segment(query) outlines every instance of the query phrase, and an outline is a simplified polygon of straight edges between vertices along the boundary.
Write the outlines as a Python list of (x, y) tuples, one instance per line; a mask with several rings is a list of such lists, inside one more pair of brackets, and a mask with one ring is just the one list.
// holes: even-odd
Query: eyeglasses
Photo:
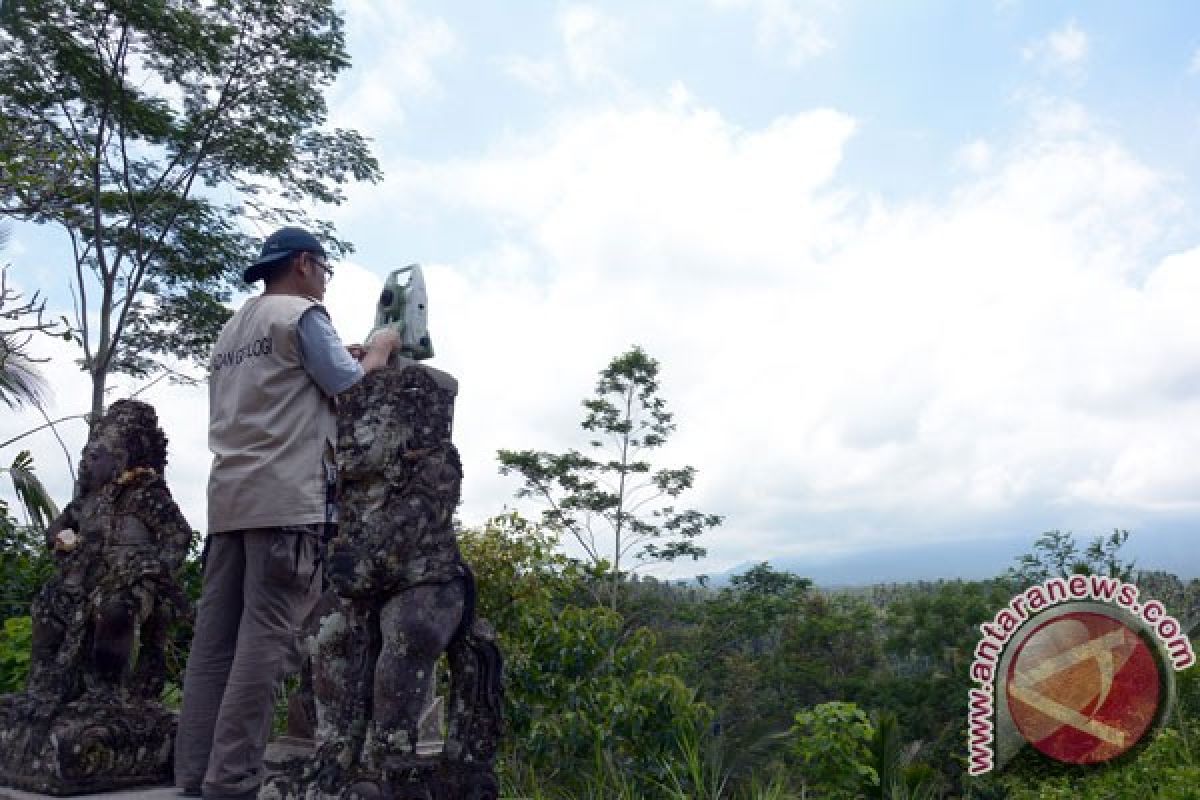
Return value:
[(318, 256), (315, 253), (309, 252), (307, 254), (312, 261), (314, 263), (323, 271), (326, 281), (332, 280), (333, 275), (333, 268), (329, 266), (328, 262)]

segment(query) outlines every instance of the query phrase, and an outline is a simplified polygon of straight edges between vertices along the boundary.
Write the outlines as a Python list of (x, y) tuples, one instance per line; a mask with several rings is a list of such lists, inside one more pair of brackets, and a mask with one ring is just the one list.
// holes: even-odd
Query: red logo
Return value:
[(1092, 764), (1107, 761), (1131, 750), (1146, 733), (1158, 714), (1164, 693), (1155, 654), (1139, 634), (1117, 618), (1099, 612), (1082, 611), (1063, 614), (1038, 626), (1020, 645), (1008, 668), (1006, 686), (1007, 702), (1011, 717), (1025, 739), (1047, 756), (1067, 763)]

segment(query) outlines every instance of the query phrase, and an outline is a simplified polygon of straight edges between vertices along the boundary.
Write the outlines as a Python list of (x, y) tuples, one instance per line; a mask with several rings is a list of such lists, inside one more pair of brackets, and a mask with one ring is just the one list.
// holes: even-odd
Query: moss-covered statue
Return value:
[[(461, 558), (453, 530), (453, 516), (460, 495), (461, 465), (450, 436), (456, 385), (451, 375), (411, 363), (371, 373), (340, 399), (338, 431), (339, 500), (341, 520), (337, 536), (329, 543), (325, 568), (333, 593), (324, 600), (325, 610), (308, 638), (317, 721), (315, 759), (266, 784), (261, 799), (315, 797), (487, 800), (498, 796), (493, 764), (501, 727), (501, 660), (491, 628), (474, 614), (474, 577)], [(431, 696), (438, 658), (447, 654), (450, 677), (445, 740), (440, 752), (417, 751), (419, 723)]]
[(74, 794), (166, 781), (170, 774), (170, 749), (174, 734), (174, 716), (159, 703), (166, 677), (165, 650), (170, 623), (191, 612), (178, 578), (193, 534), (165, 484), (166, 442), (153, 407), (135, 400), (120, 400), (95, 422), (80, 462), (77, 496), (47, 530), (47, 544), (56, 554), (57, 570), (32, 603), (33, 638), (26, 692), (0, 698), (0, 782), (54, 794)]

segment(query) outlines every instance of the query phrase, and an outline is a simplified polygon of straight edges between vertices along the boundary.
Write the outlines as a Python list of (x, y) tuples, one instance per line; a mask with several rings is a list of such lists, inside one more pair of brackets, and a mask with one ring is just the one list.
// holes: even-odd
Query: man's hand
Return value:
[(385, 367), (391, 355), (400, 345), (400, 335), (394, 328), (387, 327), (378, 331), (368, 339), (366, 352), (361, 361), (365, 373)]
[(350, 355), (357, 361), (362, 361), (367, 351), (363, 345), (355, 343), (347, 346), (346, 348)]

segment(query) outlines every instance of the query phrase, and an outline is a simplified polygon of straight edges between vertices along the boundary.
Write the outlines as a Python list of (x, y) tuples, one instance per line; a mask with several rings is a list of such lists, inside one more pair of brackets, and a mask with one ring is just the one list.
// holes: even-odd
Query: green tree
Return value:
[(778, 650), (767, 666), (764, 677), (767, 686), (778, 692), (780, 706), (791, 699), (792, 707), (839, 699), (866, 704), (875, 687), (883, 661), (881, 614), (858, 597), (813, 593), (791, 614), (782, 620)]
[(503, 767), (510, 781), (523, 786), (534, 779), (580, 788), (613, 770), (627, 776), (643, 791), (670, 768), (680, 768), (680, 740), (698, 736), (712, 715), (682, 680), (680, 657), (660, 654), (654, 633), (645, 628), (629, 629), (620, 615), (606, 608), (575, 605), (593, 575), (584, 566), (558, 552), (555, 534), (512, 513), (491, 519), (481, 528), (459, 532), (460, 547), (477, 578), (479, 613), (496, 627), (505, 661), (505, 717), (509, 732), (504, 741)]
[(876, 732), (867, 714), (852, 703), (830, 702), (797, 712), (792, 730), (792, 747), (801, 764), (801, 773), (807, 786), (817, 791), (822, 798), (853, 800), (873, 791), (879, 786), (879, 776), (874, 766), (871, 748)]
[(1095, 574), (1112, 576), (1124, 581), (1132, 581), (1135, 567), (1134, 562), (1124, 560), (1119, 552), (1127, 542), (1130, 535), (1127, 530), (1115, 529), (1109, 536), (1096, 536), (1084, 550), (1080, 551), (1073, 533), (1056, 530), (1044, 532), (1033, 545), (1033, 550), (1019, 557), (1016, 566), (1008, 571), (1008, 577), (1021, 589), (1055, 577), (1067, 577), (1073, 574)]
[(970, 667), (980, 635), (979, 625), (990, 619), (1011, 600), (1011, 589), (1005, 581), (953, 581), (912, 585), (893, 600), (886, 609), (884, 649), (888, 666), (876, 679), (870, 698), (871, 706), (896, 711), (908, 736), (923, 742), (925, 756), (949, 782), (957, 782), (963, 775), (962, 758), (966, 736), (965, 698), (971, 685)]
[(699, 633), (701, 637), (699, 648), (704, 653), (717, 654), (724, 650), (743, 650), (756, 657), (778, 645), (782, 619), (794, 612), (809, 594), (812, 581), (786, 572), (777, 571), (766, 562), (761, 562), (742, 573), (731, 576), (729, 585), (708, 593), (703, 599)]
[(303, 202), (338, 203), (346, 180), (378, 180), (380, 173), (364, 139), (354, 131), (326, 129), (324, 91), (348, 62), (341, 19), (331, 0), (218, 0), (201, 4), (179, 0), (9, 0), (0, 21), (0, 215), (61, 227), (71, 247), (76, 339), (92, 382), (91, 413), (102, 411), (107, 377), (114, 372), (143, 376), (165, 368), (162, 358), (203, 359), (229, 313), (224, 304), (242, 285), (239, 274), (253, 243), (242, 227), (243, 218), (260, 229), (286, 222), (315, 226), (335, 254), (347, 251), (327, 223), (313, 223), (298, 209)]
[(585, 585), (591, 580), (590, 573), (580, 563), (559, 552), (557, 535), (513, 511), (490, 518), (482, 527), (457, 531), (460, 548), (476, 577), (477, 591), (476, 604), (479, 614), (489, 620), (501, 638), (501, 646), (506, 652), (517, 644), (505, 641), (524, 625), (523, 617), (540, 617), (553, 614), (555, 608), (574, 603), (586, 595)]
[(711, 719), (711, 711), (682, 680), (680, 657), (658, 655), (654, 633), (644, 627), (627, 632), (620, 615), (606, 608), (567, 606), (552, 615), (540, 619), (518, 633), (527, 644), (526, 657), (509, 678), (507, 690), (520, 700), (508, 705), (506, 719), (519, 745), (518, 759), (542, 773), (557, 773), (566, 778), (595, 770), (602, 763), (643, 783), (664, 777), (664, 765), (677, 763), (681, 737), (698, 737)]
[(29, 616), (32, 601), (37, 592), (52, 575), (56, 566), (53, 555), (46, 545), (44, 533), (36, 528), (21, 524), (7, 516), (7, 509), (0, 505), (0, 619)]
[(940, 797), (939, 777), (930, 765), (915, 760), (921, 748), (921, 742), (905, 742), (897, 715), (889, 710), (873, 714), (873, 735), (870, 742), (871, 764), (878, 779), (877, 784), (867, 796), (884, 800), (905, 800)]
[(739, 780), (763, 764), (777, 759), (784, 743), (779, 736), (791, 726), (795, 708), (836, 700), (863, 702), (872, 698), (882, 662), (881, 613), (856, 596), (836, 595), (813, 590), (808, 579), (775, 570), (764, 562), (732, 578), (730, 584), (704, 599), (692, 641), (685, 644), (689, 670), (688, 679), (698, 688), (701, 699), (716, 709), (718, 725), (731, 757), (731, 770)]
[(697, 604), (696, 621), (690, 637), (681, 641), (686, 667), (686, 680), (697, 688), (700, 698), (715, 709), (716, 726), (729, 757), (729, 769), (734, 780), (743, 780), (753, 768), (771, 760), (785, 743), (778, 736), (789, 728), (798, 701), (791, 693), (791, 677), (778, 660), (785, 621), (798, 613), (808, 599), (811, 585), (809, 580), (771, 568), (765, 561), (731, 578), (730, 585), (708, 592)]
[(703, 532), (722, 523), (721, 516), (676, 508), (673, 502), (695, 482), (695, 467), (654, 468), (645, 454), (662, 447), (676, 426), (663, 398), (659, 396), (658, 363), (637, 346), (615, 358), (600, 372), (594, 396), (583, 401), (586, 414), (580, 426), (592, 437), (588, 443), (595, 458), (574, 449), (561, 453), (527, 450), (499, 450), (498, 456), (503, 474), (516, 473), (525, 481), (516, 495), (537, 498), (548, 506), (541, 517), (545, 526), (571, 534), (595, 565), (606, 565), (610, 570), (610, 606), (617, 611), (622, 570), (632, 571), (636, 566), (688, 557), (700, 558), (706, 551), (695, 542)]
[(1162, 602), (1172, 616), (1191, 628), (1188, 632), (1192, 635), (1200, 634), (1200, 578), (1193, 578), (1185, 584), (1179, 577), (1169, 572), (1158, 570), (1139, 570), (1135, 581), (1143, 596), (1153, 598)]
[(32, 640), (32, 623), (30, 617), (10, 617), (0, 621), (0, 694), (19, 692), (24, 688), (28, 674)]

